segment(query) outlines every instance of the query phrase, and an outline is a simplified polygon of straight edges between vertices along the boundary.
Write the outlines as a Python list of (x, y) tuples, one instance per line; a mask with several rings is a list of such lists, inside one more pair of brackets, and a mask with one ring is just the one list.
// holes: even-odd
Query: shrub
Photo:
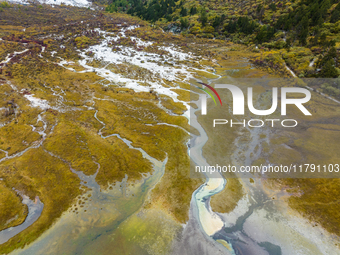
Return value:
[(8, 8), (12, 6), (8, 3), (9, 2), (4, 1), (0, 3), (0, 7), (3, 8)]
[(340, 90), (326, 83), (321, 86), (322, 92), (323, 92), (330, 95), (335, 96), (340, 96)]
[(204, 29), (204, 32), (207, 33), (213, 33), (215, 31), (214, 27), (210, 26), (206, 26)]
[(201, 32), (201, 28), (199, 26), (195, 26), (190, 28), (190, 32), (193, 34), (197, 34)]
[(276, 11), (276, 7), (275, 3), (271, 3), (269, 6), (269, 7), (272, 11)]
[(90, 38), (89, 38), (85, 36), (83, 36), (75, 38), (75, 41), (78, 48), (82, 48), (86, 47), (89, 43), (90, 42)]
[(334, 61), (333, 59), (329, 59), (323, 66), (320, 72), (320, 75), (318, 76), (325, 78), (335, 78), (339, 76), (339, 75), (334, 65)]
[(203, 27), (204, 26), (205, 26), (208, 20), (207, 14), (204, 8), (202, 8), (201, 11), (200, 15), (200, 19)]
[(180, 18), (181, 28), (188, 28), (189, 26), (189, 22), (187, 18)]

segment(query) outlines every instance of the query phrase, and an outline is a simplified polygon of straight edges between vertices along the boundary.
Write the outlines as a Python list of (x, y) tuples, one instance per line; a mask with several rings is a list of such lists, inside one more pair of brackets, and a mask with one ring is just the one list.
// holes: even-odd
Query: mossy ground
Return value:
[(32, 225), (5, 243), (1, 245), (1, 253), (7, 253), (14, 249), (22, 246), (34, 240), (46, 230), (52, 223), (58, 217), (73, 203), (76, 196), (83, 192), (79, 189), (80, 183), (78, 177), (69, 170), (68, 165), (62, 162), (61, 160), (51, 156), (41, 148), (37, 149), (31, 149), (19, 158), (9, 160), (2, 163), (0, 167), (0, 174), (6, 187), (13, 187), (34, 199), (37, 195), (44, 204), (44, 208), (42, 213), (38, 220)]
[(237, 205), (238, 201), (242, 198), (244, 194), (242, 185), (238, 179), (236, 178), (229, 178), (227, 182), (226, 186), (223, 191), (213, 196), (212, 196), (210, 204), (213, 211), (221, 213), (228, 213), (232, 211)]
[[(101, 166), (95, 180), (104, 190), (110, 184), (121, 180), (127, 175), (130, 181), (141, 179), (143, 173), (152, 172), (151, 166), (139, 151), (131, 149), (121, 140), (116, 137), (106, 137), (112, 134), (117, 134), (131, 141), (134, 147), (141, 148), (156, 159), (163, 160), (168, 157), (165, 174), (161, 181), (153, 190), (144, 207), (155, 207), (169, 215), (174, 222), (183, 223), (187, 221), (192, 192), (203, 182), (199, 179), (191, 179), (189, 175), (189, 159), (185, 144), (189, 137), (183, 129), (156, 123), (169, 123), (190, 131), (188, 120), (181, 115), (186, 109), (183, 104), (174, 102), (171, 98), (147, 92), (136, 93), (132, 90), (123, 88), (118, 85), (107, 83), (94, 72), (77, 73), (84, 70), (77, 62), (80, 58), (78, 50), (98, 42), (102, 38), (98, 33), (88, 32), (85, 36), (91, 39), (66, 40), (69, 38), (79, 38), (79, 33), (99, 27), (109, 31), (118, 31), (118, 25), (126, 22), (126, 26), (138, 24), (140, 26), (135, 32), (128, 31), (126, 35), (140, 36), (145, 40), (154, 40), (160, 43), (172, 41), (180, 46), (185, 51), (190, 48), (183, 43), (192, 40), (178, 35), (164, 34), (160, 37), (160, 30), (151, 28), (143, 21), (121, 14), (96, 15), (95, 11), (70, 7), (56, 6), (52, 8), (44, 4), (42, 9), (34, 5), (30, 5), (18, 15), (18, 9), (13, 6), (2, 13), (0, 50), (1, 60), (14, 51), (29, 50), (10, 60), (2, 69), (0, 90), (3, 100), (0, 107), (4, 107), (0, 121), (6, 125), (1, 128), (0, 148), (8, 152), (9, 156), (28, 149), (23, 155), (1, 162), (0, 175), (7, 190), (14, 188), (33, 198), (37, 195), (44, 204), (44, 209), (39, 219), (27, 229), (0, 246), (0, 253), (7, 253), (32, 242), (54, 223), (58, 217), (75, 203), (77, 199), (85, 190), (76, 174), (72, 173), (71, 168), (92, 176), (97, 170), (97, 163)], [(136, 76), (132, 77), (130, 70), (148, 78), (148, 73), (130, 65), (109, 67), (114, 71), (123, 74), (130, 78), (142, 78)], [(167, 82), (169, 87), (175, 87), (181, 100), (190, 101), (188, 90), (191, 86), (186, 82)], [(38, 107), (24, 97), (29, 95), (49, 103), (47, 108)], [(199, 67), (210, 63), (205, 60), (201, 62), (188, 61), (188, 65)], [(75, 72), (58, 65), (61, 58), (71, 61), (63, 66), (77, 70)], [(7, 203), (4, 211), (21, 208), (22, 204), (12, 205)], [(173, 114), (169, 114), (158, 106), (159, 102)], [(156, 48), (147, 48), (146, 51), (158, 53)], [(4, 112), (11, 109), (12, 105), (16, 106), (8, 115)], [(104, 66), (98, 61), (90, 65)], [(38, 131), (46, 133), (45, 139)], [(52, 32), (56, 37), (48, 39)], [(1, 152), (0, 156), (4, 157), (5, 153)]]
[(0, 183), (0, 205), (1, 209), (0, 214), (0, 231), (6, 228), (7, 228), (21, 224), (25, 219), (28, 212), (27, 207), (27, 206), (21, 203), (21, 199), (19, 195), (13, 190), (7, 188), (4, 184)]

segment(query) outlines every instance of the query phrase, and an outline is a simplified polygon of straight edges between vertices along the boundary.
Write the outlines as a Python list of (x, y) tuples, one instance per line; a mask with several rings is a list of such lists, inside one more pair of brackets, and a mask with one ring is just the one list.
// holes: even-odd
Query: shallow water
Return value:
[[(75, 254), (85, 252), (87, 246), (103, 235), (109, 234), (115, 231), (120, 224), (139, 209), (143, 203), (148, 193), (160, 179), (163, 175), (167, 159), (161, 162), (149, 156), (143, 150), (139, 149), (143, 154), (143, 156), (152, 162), (154, 171), (151, 175), (144, 175), (143, 179), (133, 185), (129, 184), (127, 176), (122, 182), (118, 182), (104, 190), (96, 183), (95, 178), (96, 174), (87, 177), (83, 172), (78, 172), (73, 170), (81, 180), (83, 185), (90, 189), (83, 197), (81, 205), (77, 207), (76, 213), (74, 207), (63, 214), (59, 220), (55, 224), (33, 243), (26, 248), (14, 251), (13, 254)], [(127, 139), (122, 139), (127, 144), (132, 147)]]
[(22, 198), (22, 203), (28, 206), (28, 213), (26, 218), (24, 222), (21, 224), (17, 226), (8, 228), (1, 231), (0, 232), (0, 244), (2, 244), (6, 242), (11, 238), (19, 233), (34, 223), (40, 216), (42, 212), (44, 205), (39, 199), (39, 197), (36, 197), (34, 201), (29, 198), (29, 197), (25, 195), (21, 195), (20, 193), (19, 194)]
[[(217, 213), (212, 212), (210, 205), (210, 197), (222, 190), (225, 184), (224, 178), (218, 172), (213, 175), (206, 175), (207, 178), (206, 183), (195, 191), (192, 198), (192, 203), (196, 208), (194, 216), (199, 220), (202, 231), (213, 239), (226, 245), (226, 254), (268, 254), (272, 255), (291, 254), (338, 254), (340, 253), (336, 245), (337, 241), (329, 234), (321, 228), (316, 228), (306, 220), (296, 214), (292, 215), (287, 203), (280, 199), (272, 199), (273, 194), (278, 198), (285, 196), (289, 196), (290, 194), (272, 190), (269, 192), (260, 179), (255, 179), (254, 183), (245, 178), (241, 179), (246, 194), (237, 207), (231, 212), (227, 214)], [(242, 136), (237, 137), (235, 143), (237, 145), (232, 158), (232, 165), (252, 165), (252, 157), (257, 156), (260, 150), (256, 147), (261, 145), (259, 140), (260, 134), (259, 129), (252, 129), (248, 127), (247, 130), (251, 136), (246, 143), (237, 142)], [(194, 137), (191, 141), (190, 157), (196, 165), (205, 166), (209, 166), (202, 155), (202, 149), (205, 143), (208, 139), (207, 134), (197, 121), (197, 117), (193, 112), (200, 111), (200, 107), (191, 113), (190, 124), (200, 132), (200, 136)], [(221, 83), (217, 79), (215, 83)], [(243, 154), (243, 158), (238, 156)]]

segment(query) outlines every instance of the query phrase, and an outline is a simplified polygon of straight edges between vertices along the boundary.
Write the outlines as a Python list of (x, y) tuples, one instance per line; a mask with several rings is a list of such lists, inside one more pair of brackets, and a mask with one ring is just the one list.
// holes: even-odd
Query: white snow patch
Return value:
[(317, 58), (312, 58), (314, 59), (310, 62), (309, 67), (312, 67), (314, 64)]
[(290, 72), (293, 77), (296, 78), (297, 77), (293, 71), (285, 64), (286, 69)]
[(169, 52), (173, 58), (176, 58), (180, 60), (180, 61), (187, 60), (193, 58), (193, 57), (192, 53), (185, 53), (178, 51), (180, 50), (175, 50), (175, 47), (174, 46), (168, 47), (163, 46), (163, 47), (159, 48), (161, 49)]
[(153, 42), (146, 42), (142, 40), (139, 38), (131, 36), (131, 38), (130, 36), (131, 40), (136, 42), (137, 46), (141, 47), (140, 46), (146, 47), (149, 46), (153, 44)]
[[(117, 33), (120, 34), (112, 37), (112, 33), (108, 33), (97, 28), (95, 30), (101, 33), (106, 38), (98, 45), (90, 46), (88, 49), (81, 53), (81, 55), (84, 59), (78, 62), (87, 70), (82, 72), (90, 72), (94, 71), (99, 75), (109, 81), (116, 83), (124, 83), (124, 87), (130, 88), (138, 92), (149, 92), (151, 89), (160, 94), (164, 94), (173, 98), (175, 102), (178, 102), (176, 93), (167, 88), (163, 87), (161, 83), (161, 79), (165, 79), (169, 81), (178, 81), (189, 80), (192, 76), (191, 72), (187, 70), (186, 66), (177, 62), (194, 57), (192, 54), (189, 54), (178, 51), (175, 47), (170, 48), (166, 47), (159, 47), (160, 50), (166, 50), (170, 54), (161, 56), (158, 54), (145, 52), (136, 50), (134, 47), (128, 47), (120, 45), (116, 45), (117, 51), (112, 51), (112, 46), (110, 46), (110, 42), (115, 42), (126, 35), (120, 35), (123, 32)], [(124, 77), (124, 75), (118, 73), (114, 73), (104, 67), (102, 68), (95, 68), (88, 65), (94, 59), (101, 61), (108, 64), (131, 64), (147, 70), (152, 74), (152, 79), (146, 82), (151, 86), (145, 86), (139, 84), (144, 81)], [(139, 38), (134, 37), (130, 37), (131, 40), (135, 41), (137, 46), (145, 46), (152, 45), (154, 42), (145, 42)], [(134, 29), (137, 26), (131, 26), (120, 31), (122, 31)], [(94, 55), (91, 58), (85, 54), (90, 52)], [(164, 62), (171, 63), (170, 66)], [(66, 63), (58, 63), (62, 65)], [(183, 74), (185, 78), (181, 77)]]
[[(154, 44), (154, 42), (144, 41), (139, 38), (131, 36), (130, 39), (136, 43), (132, 47), (117, 44), (121, 37), (125, 37), (125, 31), (137, 28), (139, 26), (130, 26), (126, 28), (121, 28), (120, 32), (114, 33), (104, 31), (98, 28), (93, 29), (104, 37), (100, 44), (91, 46), (79, 54), (84, 58), (78, 63), (87, 70), (77, 71), (69, 67), (65, 66), (68, 62), (60, 58), (62, 61), (57, 64), (78, 73), (95, 72), (109, 82), (116, 85), (131, 89), (137, 92), (148, 92), (152, 90), (158, 94), (166, 95), (170, 97), (176, 102), (181, 102), (187, 107), (187, 111), (182, 115), (189, 119), (189, 107), (188, 103), (177, 99), (178, 94), (171, 90), (171, 89), (180, 87), (169, 87), (162, 80), (184, 82), (189, 82), (193, 77), (192, 72), (196, 70), (206, 71), (210, 73), (206, 68), (199, 69), (187, 66), (185, 60), (196, 60), (197, 56), (191, 53), (185, 53), (178, 49), (174, 45), (166, 46), (155, 46), (164, 53), (162, 54), (150, 53), (140, 48)], [(142, 73), (142, 78), (131, 78), (131, 74), (117, 73), (106, 67), (110, 64), (115, 66), (120, 65), (135, 67), (140, 67), (130, 72), (135, 72), (134, 76), (139, 77), (139, 71), (143, 72), (147, 71), (147, 77), (145, 81)], [(106, 66), (100, 67), (92, 67), (90, 63), (94, 60), (99, 61)]]
[[(37, 1), (43, 4), (56, 5), (61, 5), (61, 4), (73, 6), (82, 7), (88, 7), (92, 5), (92, 3), (86, 0), (39, 0)], [(21, 4), (30, 4), (30, 1), (26, 0), (10, 0), (10, 2)]]
[(128, 27), (124, 30), (126, 31), (129, 30), (133, 30), (140, 27), (139, 25), (133, 25)]
[(0, 63), (0, 64), (4, 64), (8, 63), (11, 59), (17, 55), (23, 54), (24, 53), (28, 51), (28, 49), (26, 49), (20, 52), (16, 52), (16, 51), (13, 53), (8, 54), (5, 60), (1, 62)]
[(23, 96), (31, 102), (31, 106), (34, 107), (38, 107), (44, 110), (45, 110), (52, 107), (49, 106), (51, 105), (49, 105), (47, 100), (41, 99), (34, 97), (32, 96), (34, 95), (24, 95), (26, 96)]

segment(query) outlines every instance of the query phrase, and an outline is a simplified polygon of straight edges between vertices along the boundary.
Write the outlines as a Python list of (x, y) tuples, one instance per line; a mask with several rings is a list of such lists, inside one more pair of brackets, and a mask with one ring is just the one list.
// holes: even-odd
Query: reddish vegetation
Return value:
[(16, 35), (12, 34), (8, 36), (4, 36), (2, 39), (4, 40), (16, 42), (25, 43), (31, 43), (38, 44), (42, 46), (47, 47), (47, 45), (42, 42), (44, 41), (38, 40), (31, 40), (23, 38), (23, 35)]

